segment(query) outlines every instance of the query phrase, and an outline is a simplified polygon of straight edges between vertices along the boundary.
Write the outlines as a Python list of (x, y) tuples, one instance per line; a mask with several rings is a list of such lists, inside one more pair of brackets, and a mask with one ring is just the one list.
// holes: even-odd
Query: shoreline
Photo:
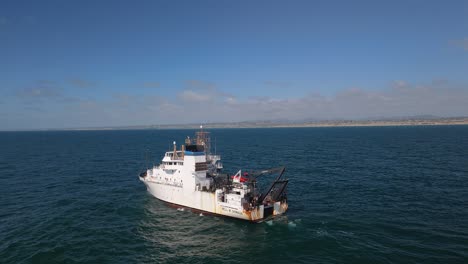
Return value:
[[(352, 121), (354, 120), (344, 121), (323, 121), (298, 123), (264, 122), (244, 122), (222, 123), (211, 123), (203, 124), (203, 127), (207, 129), (232, 129), (255, 128), (288, 128), (337, 127), (379, 127), (402, 126), (441, 126), (464, 125), (468, 125), (468, 118), (448, 118), (446, 119), (428, 119), (398, 120)], [(33, 129), (15, 130), (5, 130), (0, 132), (39, 131), (91, 131), (126, 130), (140, 130), (193, 129), (198, 129), (200, 125), (198, 124), (182, 124), (180, 125), (159, 125), (137, 126), (107, 127), (70, 128)]]

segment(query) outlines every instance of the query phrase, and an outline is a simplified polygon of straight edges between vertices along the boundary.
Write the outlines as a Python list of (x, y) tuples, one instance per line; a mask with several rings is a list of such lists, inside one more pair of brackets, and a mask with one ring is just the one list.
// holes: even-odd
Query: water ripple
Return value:
[(292, 180), (289, 187), (290, 209), (287, 215), (257, 225), (225, 218), (206, 216), (168, 207), (148, 194), (135, 175), (145, 166), (145, 150), (151, 150), (152, 159), (159, 158), (173, 140), (181, 140), (194, 131), (180, 130), (49, 132), (28, 132), (0, 133), (0, 263), (273, 263), (468, 263), (468, 209), (468, 161), (465, 156), (468, 145), (468, 126), (446, 127), (322, 128), (298, 129), (229, 129), (212, 131), (217, 140), (217, 150), (224, 156), (224, 166), (232, 172), (244, 167), (261, 168), (275, 166), (280, 163), (287, 166), (286, 176)]

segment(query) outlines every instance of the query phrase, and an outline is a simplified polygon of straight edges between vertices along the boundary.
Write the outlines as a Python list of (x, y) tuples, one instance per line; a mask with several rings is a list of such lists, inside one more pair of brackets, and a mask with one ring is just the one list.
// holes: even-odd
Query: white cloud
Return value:
[(468, 51), (468, 36), (467, 38), (456, 40), (451, 41), (452, 44), (461, 48), (465, 50), (466, 51)]
[(81, 88), (89, 88), (95, 86), (95, 84), (94, 82), (79, 78), (74, 78), (76, 79), (72, 79), (69, 81), (73, 86)]
[(56, 82), (48, 80), (39, 80), (41, 81), (37, 81), (34, 85), (19, 90), (16, 95), (21, 98), (24, 99), (50, 98), (56, 98), (61, 96), (62, 94), (62, 89), (58, 86)]
[(178, 94), (178, 98), (187, 103), (201, 104), (201, 103), (205, 104), (207, 103), (222, 102), (226, 101), (229, 97), (231, 103), (235, 101), (235, 97), (233, 95), (224, 92), (218, 89), (215, 84), (198, 80), (187, 80), (186, 83), (187, 88)]
[(178, 95), (180, 99), (186, 102), (201, 103), (203, 103), (208, 102), (212, 100), (214, 95), (206, 93), (198, 92), (191, 90), (184, 90)]
[(186, 80), (185, 82), (186, 86), (190, 88), (190, 89), (209, 90), (213, 90), (217, 88), (215, 84), (213, 83), (200, 80)]
[[(332, 96), (324, 96), (316, 93), (312, 93), (301, 98), (287, 98), (255, 97), (244, 99), (225, 93), (214, 86), (206, 87), (191, 87), (180, 92), (176, 99), (157, 96), (122, 94), (116, 94), (104, 100), (77, 99), (67, 101), (61, 100), (39, 100), (37, 106), (46, 110), (31, 115), (29, 121), (25, 115), (20, 122), (29, 122), (31, 126), (55, 127), (106, 126), (169, 124), (217, 122), (233, 122), (259, 120), (293, 120), (356, 119), (412, 116), (419, 115), (452, 116), (468, 116), (468, 86), (457, 85), (446, 81), (437, 81), (422, 85), (416, 85), (402, 81), (397, 81), (383, 89), (368, 89), (352, 88), (343, 90)], [(52, 97), (67, 98), (51, 81), (43, 81), (34, 87), (20, 91), (21, 98), (41, 98)], [(38, 119), (42, 120), (40, 124), (34, 124), (34, 119)], [(20, 121), (12, 119), (10, 126)], [(51, 111), (54, 107), (60, 111)], [(25, 126), (17, 123), (17, 127)]]
[(56, 89), (51, 88), (47, 87), (32, 87), (30, 88), (26, 88), (21, 90), (18, 94), (19, 96), (32, 98), (35, 97), (39, 98), (40, 97), (54, 97), (60, 95), (60, 92)]

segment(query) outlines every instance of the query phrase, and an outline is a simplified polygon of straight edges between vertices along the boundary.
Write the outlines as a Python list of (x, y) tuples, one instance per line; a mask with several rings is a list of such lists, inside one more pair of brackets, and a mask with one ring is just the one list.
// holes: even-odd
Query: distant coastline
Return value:
[[(468, 125), (468, 117), (454, 117), (452, 118), (418, 118), (396, 119), (374, 120), (332, 120), (310, 121), (303, 122), (283, 121), (253, 121), (237, 122), (215, 123), (202, 123), (205, 128), (264, 128), (311, 127), (361, 127), (384, 126), (426, 126), (449, 125)], [(169, 124), (133, 126), (107, 127), (70, 128), (66, 129), (49, 129), (52, 130), (71, 130), (75, 131), (82, 130), (126, 130), (159, 129), (199, 129), (200, 123), (196, 124)]]

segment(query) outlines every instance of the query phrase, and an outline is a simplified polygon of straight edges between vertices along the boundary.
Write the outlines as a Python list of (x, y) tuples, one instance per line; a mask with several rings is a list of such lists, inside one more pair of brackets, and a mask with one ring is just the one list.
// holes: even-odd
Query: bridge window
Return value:
[(207, 164), (208, 166), (207, 162), (199, 162), (195, 163), (195, 171), (200, 171), (207, 170)]

